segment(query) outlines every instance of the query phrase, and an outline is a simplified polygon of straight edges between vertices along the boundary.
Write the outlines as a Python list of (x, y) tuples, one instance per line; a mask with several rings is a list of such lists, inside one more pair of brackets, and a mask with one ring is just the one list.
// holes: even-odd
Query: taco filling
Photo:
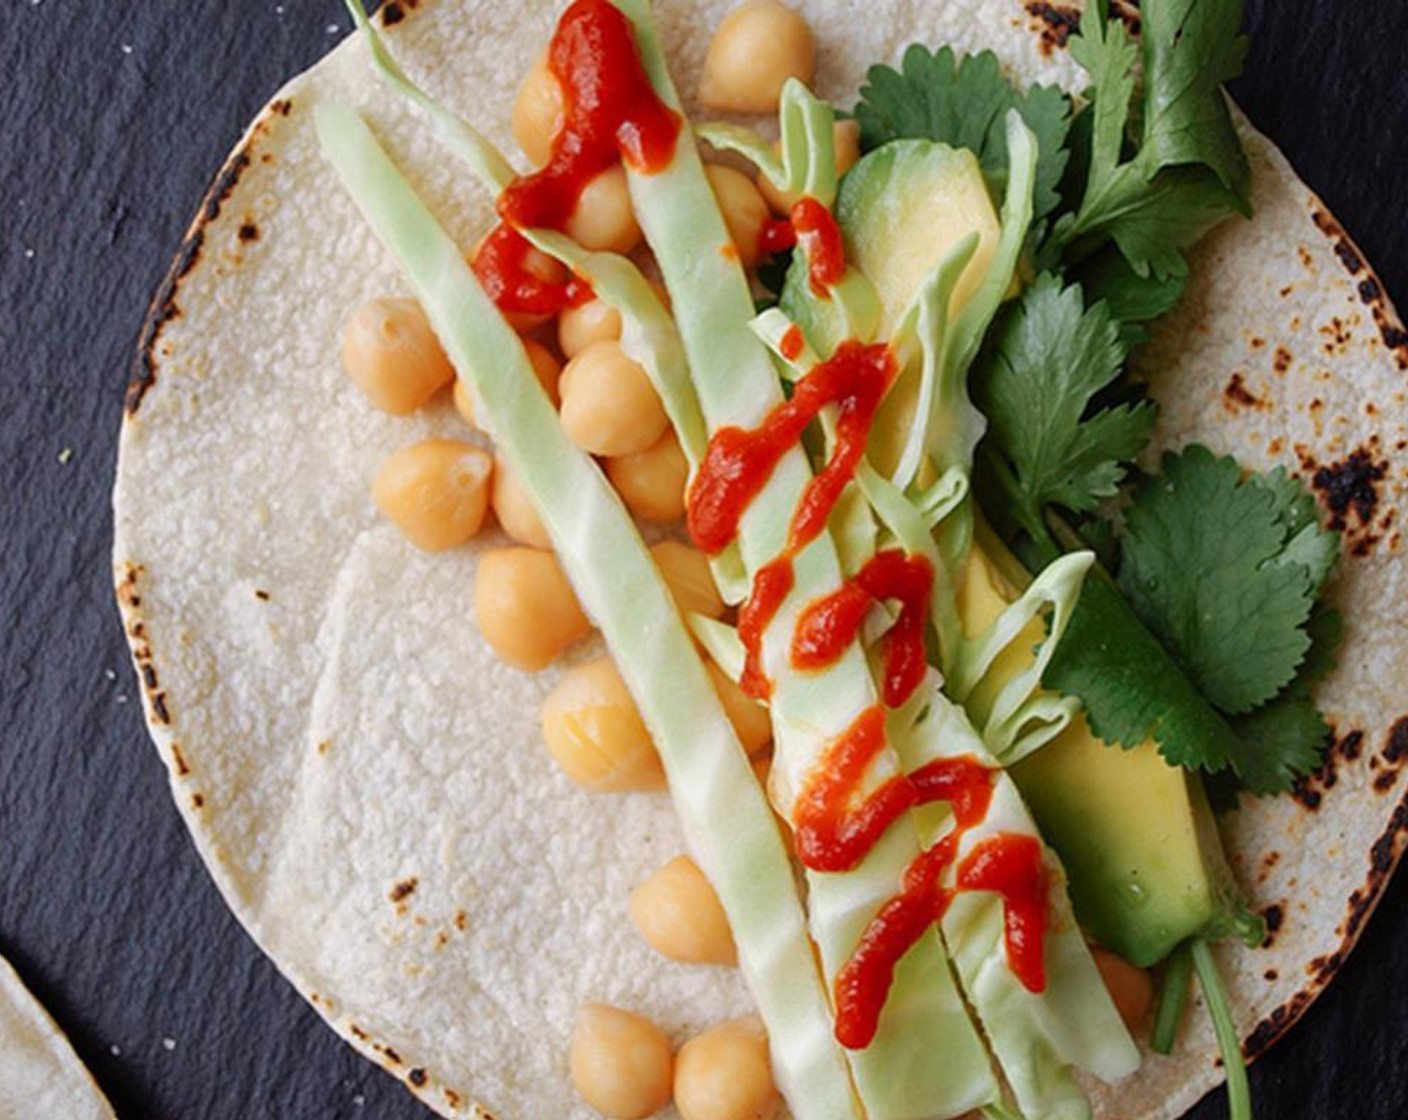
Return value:
[(383, 462), (371, 488), (377, 506), (415, 549), (452, 556), (496, 519), (507, 539), (477, 552), (474, 616), (486, 646), (515, 670), (554, 674), (540, 711), (547, 752), (572, 783), (600, 798), (639, 799), (667, 786), (688, 848), (617, 902), (651, 950), (690, 969), (739, 965), (758, 1016), (711, 1024), (677, 1049), (652, 1019), (584, 987), (565, 1063), (578, 1098), (599, 1114), (634, 1118), (674, 1106), (686, 1120), (743, 1120), (785, 1106), (799, 1120), (1165, 1115), (1138, 1083), (1185, 1040), (1195, 990), (1211, 1016), (1235, 1120), (1253, 1115), (1226, 961), (1266, 939), (1213, 810), (1264, 804), (1317, 774), (1332, 733), (1314, 689), (1334, 669), (1341, 619), (1323, 598), (1341, 550), (1305, 485), (1282, 467), (1263, 471), (1158, 428), (1160, 409), (1130, 362), (1196, 279), (1188, 254), (1211, 229), (1252, 219), (1252, 169), (1222, 87), (1240, 66), (1239, 3), (1145, 2), (1137, 35), (1105, 3), (1088, 4), (1066, 46), (1081, 72), (1072, 89), (1014, 81), (991, 53), (916, 42), (895, 67), (878, 60), (844, 112), (810, 90), (816, 51), (804, 17), (774, 0), (750, 0), (723, 19), (704, 59), (699, 97), (718, 111), (775, 116), (723, 122), (687, 116), (646, 0), (571, 0), (514, 105), (513, 133), (535, 167), (523, 173), (476, 127), (425, 92), (352, 0), (369, 60), (447, 157), (493, 202), (469, 243), (392, 153), (400, 144), (335, 96), (312, 108), (321, 152), (410, 289), (343, 308), (342, 363), (370, 407), (415, 422), (452, 385), (460, 432), (408, 442)]

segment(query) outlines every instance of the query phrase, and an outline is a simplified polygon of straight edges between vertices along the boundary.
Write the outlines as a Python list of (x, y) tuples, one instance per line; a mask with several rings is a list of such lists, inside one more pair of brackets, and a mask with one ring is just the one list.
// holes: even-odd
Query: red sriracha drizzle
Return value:
[(893, 356), (885, 344), (866, 345), (849, 340), (798, 382), (792, 398), (777, 405), (757, 429), (722, 428), (713, 435), (689, 489), (688, 526), (698, 547), (716, 555), (735, 539), (742, 515), (767, 482), (782, 457), (799, 441), (803, 432), (825, 406), (837, 405), (836, 438), (831, 458), (807, 486), (791, 520), (786, 551), (755, 574), (753, 594), (740, 617), (740, 634), (748, 654), (742, 685), (753, 696), (766, 697), (770, 688), (760, 665), (761, 638), (791, 586), (791, 560), (820, 533), (863, 454), (873, 416), (896, 371)]
[(791, 225), (809, 263), (809, 279), (814, 294), (828, 299), (828, 289), (843, 280), (846, 268), (842, 235), (839, 227), (830, 210), (813, 197), (805, 196), (795, 203), (790, 213)]
[(560, 19), (549, 49), (549, 69), (563, 88), (564, 124), (553, 141), (551, 158), (543, 168), (510, 184), (497, 203), (502, 218), (518, 227), (563, 227), (588, 182), (623, 158), (634, 170), (653, 174), (670, 163), (681, 127), (681, 116), (659, 100), (642, 66), (629, 20), (606, 0), (575, 0)]
[(546, 278), (529, 268), (527, 262), (534, 248), (521, 234), (503, 223), (493, 229), (480, 246), (472, 262), (472, 268), (485, 292), (500, 310), (509, 313), (550, 316), (590, 300), (593, 294), (590, 285), (575, 275), (562, 282)]
[[(924, 634), (934, 573), (927, 559), (891, 549), (877, 554), (843, 587), (806, 605), (800, 614), (791, 644), (791, 664), (804, 670), (833, 664), (858, 636), (866, 611), (877, 600), (899, 600), (902, 611), (885, 637), (884, 705), (868, 706), (830, 746), (805, 780), (793, 810), (794, 848), (805, 867), (818, 872), (846, 872), (859, 865), (898, 817), (918, 805), (945, 800), (952, 806), (955, 827), (905, 869), (902, 890), (873, 917), (835, 981), (836, 1039), (849, 1048), (864, 1048), (873, 1040), (898, 962), (929, 928), (943, 916), (956, 890), (990, 890), (1003, 897), (1005, 942), (1012, 971), (1030, 991), (1043, 991), (1047, 884), (1040, 843), (1034, 837), (1001, 835), (981, 841), (963, 861), (952, 889), (940, 886), (966, 832), (984, 819), (991, 800), (993, 773), (973, 756), (936, 760), (908, 775), (893, 774), (860, 799), (870, 767), (886, 748), (885, 712), (913, 696), (925, 674)], [(741, 684), (753, 696), (766, 698), (772, 687), (760, 663), (762, 637), (794, 585), (793, 559), (820, 534), (862, 457), (878, 405), (898, 370), (888, 346), (847, 341), (797, 383), (791, 399), (776, 405), (757, 429), (724, 428), (714, 433), (689, 489), (687, 508), (690, 533), (699, 548), (716, 556), (736, 538), (745, 511), (823, 407), (837, 406), (832, 456), (807, 485), (792, 516), (783, 552), (755, 571), (752, 593), (739, 612), (739, 635), (748, 653)], [(844, 246), (831, 212), (814, 199), (804, 198), (793, 207), (790, 225), (809, 258), (811, 285), (822, 294), (845, 275)], [(785, 358), (800, 355), (803, 341), (795, 325), (780, 340)]]
[(896, 599), (902, 604), (899, 616), (883, 637), (885, 668), (883, 694), (886, 705), (900, 707), (922, 683), (926, 665), (924, 635), (934, 575), (933, 568), (927, 558), (892, 549), (877, 553), (838, 591), (809, 603), (801, 613), (793, 637), (791, 652), (792, 666), (802, 670), (823, 668), (837, 661), (857, 635), (872, 603)]
[(1028, 991), (1040, 992), (1045, 990), (1044, 945), (1048, 922), (1047, 902), (1048, 880), (1039, 841), (1033, 836), (1002, 834), (983, 841), (966, 857), (958, 872), (958, 889), (995, 891), (1004, 899), (1004, 935), (1009, 966)]
[(563, 228), (588, 183), (622, 158), (636, 171), (656, 173), (670, 163), (681, 127), (681, 117), (657, 98), (642, 65), (628, 18), (606, 0), (575, 0), (560, 19), (549, 49), (549, 68), (560, 84), (564, 103), (564, 125), (554, 138), (551, 157), (541, 170), (513, 181), (498, 198), (498, 211), (504, 222), (491, 233), (472, 264), (483, 288), (503, 311), (550, 315), (590, 298), (590, 289), (575, 279), (558, 285), (531, 274), (523, 265), (529, 245), (513, 231), (525, 228)]

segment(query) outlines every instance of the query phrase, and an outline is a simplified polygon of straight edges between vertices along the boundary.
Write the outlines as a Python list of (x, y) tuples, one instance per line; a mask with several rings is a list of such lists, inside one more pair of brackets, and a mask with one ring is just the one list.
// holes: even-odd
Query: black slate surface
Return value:
[[(121, 5), (80, 0), (2, 0), (0, 24), (0, 560), (0, 947), (64, 1027), (125, 1120), (429, 1116), (399, 1086), (342, 1045), (262, 957), (224, 909), (174, 811), (161, 765), (146, 737), (109, 584), (110, 492), (123, 389), (143, 313), (209, 180), (247, 121), (282, 81), (323, 54), (349, 27), (338, 0), (153, 0)], [(1394, 298), (1408, 304), (1408, 4), (1254, 0), (1247, 11), (1254, 47), (1234, 94), (1357, 238)], [(1398, 877), (1341, 976), (1295, 1031), (1255, 1066), (1252, 1079), (1260, 1116), (1399, 1120), (1408, 1110), (1408, 902), (1408, 877)], [(1219, 1094), (1193, 1112), (1199, 1120), (1226, 1114)]]

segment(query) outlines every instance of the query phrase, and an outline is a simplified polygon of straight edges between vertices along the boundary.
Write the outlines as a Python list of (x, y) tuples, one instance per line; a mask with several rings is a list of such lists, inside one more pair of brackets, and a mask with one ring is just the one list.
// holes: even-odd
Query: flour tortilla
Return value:
[(66, 1120), (115, 1120), (114, 1112), (57, 1025), (25, 986), (8, 961), (0, 958), (0, 1079), (0, 1120), (18, 1120), (22, 1117), (59, 1118)]
[[(546, 758), (536, 711), (559, 671), (529, 677), (498, 664), (474, 629), (469, 601), (477, 552), (500, 538), (434, 558), (411, 549), (371, 506), (370, 480), (385, 454), (422, 436), (463, 433), (448, 403), (406, 420), (374, 412), (338, 367), (341, 321), (361, 300), (406, 289), (319, 154), (309, 110), (322, 99), (357, 105), (458, 238), (468, 246), (491, 222), (491, 204), (435, 146), (424, 123), (374, 80), (363, 43), (345, 42), (262, 111), (218, 178), (151, 313), (128, 402), (116, 491), (115, 581), (154, 739), (169, 768), (175, 798), (224, 897), (254, 938), (337, 1031), (444, 1116), (586, 1117), (569, 1086), (565, 1053), (574, 1007), (590, 999), (641, 1009), (677, 1039), (751, 1006), (735, 970), (668, 964), (642, 945), (624, 914), (628, 890), (682, 846), (665, 796), (592, 796), (575, 789)], [(1196, 438), (1258, 469), (1280, 464), (1321, 480), (1346, 522), (1346, 557), (1331, 592), (1348, 620), (1340, 668), (1319, 691), (1337, 734), (1325, 771), (1295, 798), (1246, 803), (1224, 821), (1235, 872), (1275, 932), (1264, 950), (1218, 949), (1249, 1053), (1256, 1055), (1293, 1022), (1338, 969), (1402, 851), (1408, 819), (1400, 768), (1408, 754), (1408, 721), (1392, 686), (1408, 620), (1398, 521), (1405, 492), (1404, 347), (1396, 315), (1352, 244), (1268, 141), (1243, 127), (1255, 174), (1256, 220), (1225, 225), (1193, 253), (1193, 285), (1138, 359), (1164, 409), (1158, 441), (1172, 447)], [(1018, 78), (1080, 85), (1078, 73), (1047, 27), (1012, 0), (870, 3), (810, 0), (803, 6), (819, 38), (818, 92), (848, 106), (869, 63), (895, 60), (910, 41), (994, 50)], [(396, 3), (390, 44), (411, 75), (513, 152), (507, 123), (514, 89), (550, 35), (558, 4)], [(1222, 1079), (1206, 1011), (1196, 1003), (1174, 1058), (1153, 1057), (1126, 1085), (1096, 1091), (1100, 1116), (1137, 1120), (1177, 1117)], [(682, 93), (692, 96), (710, 32), (733, 0), (660, 0), (658, 16)]]

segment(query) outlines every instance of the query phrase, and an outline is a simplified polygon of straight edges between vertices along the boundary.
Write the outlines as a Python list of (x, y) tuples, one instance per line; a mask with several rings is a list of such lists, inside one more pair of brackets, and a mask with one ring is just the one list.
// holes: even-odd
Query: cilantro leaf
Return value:
[(1185, 290), (1187, 282), (1186, 272), (1161, 278), (1152, 274), (1140, 277), (1116, 248), (1109, 248), (1082, 262), (1068, 274), (1080, 284), (1089, 303), (1104, 302), (1110, 314), (1120, 325), (1121, 338), (1130, 348), (1147, 340), (1147, 334), (1142, 325), (1165, 314), (1175, 306)]
[(1138, 276), (1152, 275), (1164, 281), (1185, 276), (1188, 268), (1181, 252), (1237, 210), (1235, 197), (1202, 167), (1180, 167), (1164, 171), (1147, 182), (1135, 166), (1127, 164), (1113, 172), (1093, 212), (1081, 211), (1087, 224), (1086, 233), (1092, 227), (1115, 242)]
[(1079, 286), (1062, 288), (1059, 279), (1045, 273), (1037, 277), (995, 331), (988, 354), (973, 380), (973, 393), (989, 424), (985, 456), (999, 455), (1007, 467), (1001, 474), (1010, 480), (1007, 497), (1016, 504), (1020, 521), (1030, 530), (1041, 522), (1041, 510), (1051, 503), (1079, 513), (1116, 493), (1125, 471), (1123, 464), (1144, 448), (1156, 416), (1151, 402), (1123, 404), (1090, 413), (1092, 398), (1118, 378), (1127, 350), (1105, 304), (1085, 308)]
[(1238, 76), (1247, 50), (1247, 39), (1239, 33), (1242, 5), (1234, 0), (1162, 0), (1146, 4), (1141, 11), (1147, 93), (1141, 158), (1148, 174), (1159, 168), (1199, 163), (1212, 170), (1221, 184), (1238, 198), (1244, 208), (1250, 170), (1228, 111), (1222, 84)]
[[(1322, 587), (1339, 554), (1339, 534), (1325, 529), (1319, 524), (1315, 500), (1299, 481), (1292, 477), (1281, 467), (1267, 474), (1251, 476), (1250, 480), (1272, 494), (1276, 517), (1282, 522), (1287, 540), (1285, 547), (1277, 559), (1278, 563), (1297, 563), (1305, 567), (1317, 589)], [(1337, 612), (1328, 612), (1338, 621)]]
[(1297, 680), (1273, 700), (1234, 721), (1234, 729), (1249, 747), (1248, 758), (1253, 761), (1238, 770), (1237, 775), (1244, 788), (1257, 795), (1275, 794), (1290, 789), (1297, 777), (1312, 772), (1319, 766), (1331, 729), (1316, 705), (1308, 687)]
[(1132, 749), (1152, 736), (1159, 744), (1160, 753), (1170, 764), (1213, 772), (1235, 765), (1240, 774), (1248, 749), (1222, 715), (1207, 700), (1177, 663), (1137, 618), (1111, 579), (1097, 568), (1087, 578), (1065, 632), (1043, 674), (1042, 685), (1081, 699), (1092, 731), (1104, 741)]
[(1291, 681), (1311, 645), (1306, 629), (1323, 573), (1319, 525), (1301, 526), (1299, 503), (1287, 500), (1286, 479), (1244, 479), (1232, 458), (1216, 459), (1208, 449), (1193, 444), (1180, 455), (1166, 454), (1161, 475), (1141, 487), (1126, 514), (1120, 584), (1139, 618), (1176, 657), (1205, 696), (1223, 712), (1243, 714), (1271, 699)]
[(853, 116), (860, 123), (862, 148), (868, 150), (898, 138), (930, 139), (975, 152), (987, 177), (1001, 186), (1006, 180), (1008, 164), (1004, 118), (1008, 109), (1015, 108), (1036, 137), (1039, 151), (1035, 183), (1034, 218), (1038, 220), (1055, 208), (1059, 200), (1057, 190), (1067, 163), (1066, 135), (1070, 124), (1071, 104), (1067, 95), (1056, 87), (1036, 85), (1021, 93), (1002, 75), (997, 58), (991, 51), (959, 56), (947, 46), (934, 53), (915, 43), (906, 50), (899, 71), (879, 64), (870, 68)]
[(1085, 189), (1076, 213), (1063, 216), (1053, 230), (1054, 245), (1079, 259), (1112, 239), (1139, 277), (1178, 278), (1187, 270), (1181, 251), (1233, 212), (1248, 213), (1249, 167), (1234, 129), (1221, 84), (1238, 73), (1247, 45), (1236, 33), (1242, 15), (1239, 0), (1153, 0), (1144, 7), (1142, 134), (1133, 156), (1124, 158), (1130, 139), (1138, 49), (1119, 20), (1107, 18), (1105, 3), (1087, 6), (1077, 35), (1070, 40), (1071, 53), (1090, 75), (1091, 125)]

